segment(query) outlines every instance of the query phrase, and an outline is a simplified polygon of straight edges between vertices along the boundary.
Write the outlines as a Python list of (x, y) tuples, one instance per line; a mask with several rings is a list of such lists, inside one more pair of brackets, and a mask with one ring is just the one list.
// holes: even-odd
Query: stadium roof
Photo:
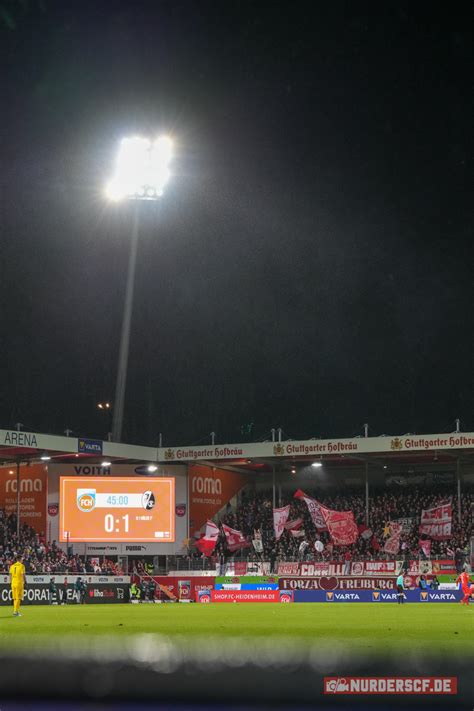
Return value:
[(0, 462), (6, 463), (20, 460), (24, 462), (41, 460), (41, 456), (49, 456), (51, 460), (66, 461), (71, 458), (105, 458), (117, 461), (157, 461), (157, 448), (104, 441), (97, 439), (70, 437), (20, 431), (16, 430), (0, 430)]
[(53, 461), (67, 461), (73, 458), (104, 459), (113, 461), (158, 462), (170, 464), (200, 463), (257, 472), (269, 470), (277, 463), (289, 466), (299, 464), (303, 466), (315, 461), (323, 461), (334, 465), (353, 466), (367, 462), (375, 464), (394, 460), (399, 464), (413, 464), (453, 462), (460, 459), (474, 461), (474, 433), (457, 432), (423, 435), (406, 434), (401, 436), (360, 437), (340, 439), (324, 439), (273, 441), (254, 443), (220, 444), (160, 448), (112, 442), (96, 439), (61, 436), (12, 430), (0, 430), (0, 463), (40, 461), (42, 456), (48, 456)]

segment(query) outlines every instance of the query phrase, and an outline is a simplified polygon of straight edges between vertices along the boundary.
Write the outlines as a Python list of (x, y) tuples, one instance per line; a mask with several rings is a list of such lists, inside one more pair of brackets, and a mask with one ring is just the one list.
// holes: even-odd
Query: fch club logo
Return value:
[(92, 489), (77, 489), (77, 505), (79, 509), (84, 512), (88, 512), (92, 511), (95, 507), (96, 503), (96, 490)]

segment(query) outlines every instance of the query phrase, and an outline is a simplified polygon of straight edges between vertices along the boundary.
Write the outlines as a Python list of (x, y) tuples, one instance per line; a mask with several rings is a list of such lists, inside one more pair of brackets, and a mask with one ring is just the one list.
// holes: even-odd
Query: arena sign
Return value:
[(369, 454), (414, 452), (474, 449), (474, 433), (413, 435), (377, 437), (273, 442), (228, 444), (193, 447), (171, 447), (158, 449), (158, 462), (178, 462), (210, 460), (229, 460), (243, 458), (300, 457), (331, 455)]

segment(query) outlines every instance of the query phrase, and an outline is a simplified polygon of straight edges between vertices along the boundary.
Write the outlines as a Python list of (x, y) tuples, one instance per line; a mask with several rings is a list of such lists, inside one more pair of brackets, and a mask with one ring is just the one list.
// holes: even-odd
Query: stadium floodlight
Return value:
[(51, 456), (46, 451), (40, 456), (41, 461), (49, 461), (51, 460)]
[(169, 165), (171, 161), (173, 152), (173, 142), (169, 137), (164, 135), (152, 140), (138, 136), (123, 138), (120, 144), (113, 177), (106, 186), (105, 192), (109, 200), (116, 202), (124, 199), (147, 200), (155, 200), (163, 194), (163, 190), (170, 176)]
[(311, 465), (311, 467), (316, 468), (321, 468), (322, 466), (322, 462), (313, 462)]
[(147, 467), (147, 471), (150, 473), (153, 473), (157, 471), (158, 467), (155, 465), (150, 465)]

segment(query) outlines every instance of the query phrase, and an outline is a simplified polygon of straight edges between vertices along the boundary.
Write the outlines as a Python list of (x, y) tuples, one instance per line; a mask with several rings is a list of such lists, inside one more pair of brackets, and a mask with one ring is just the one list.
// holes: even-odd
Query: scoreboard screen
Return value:
[(103, 541), (126, 542), (157, 542), (166, 543), (175, 541), (175, 478), (131, 477), (77, 477), (60, 477), (60, 542), (99, 542)]

